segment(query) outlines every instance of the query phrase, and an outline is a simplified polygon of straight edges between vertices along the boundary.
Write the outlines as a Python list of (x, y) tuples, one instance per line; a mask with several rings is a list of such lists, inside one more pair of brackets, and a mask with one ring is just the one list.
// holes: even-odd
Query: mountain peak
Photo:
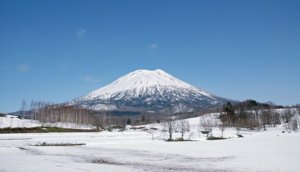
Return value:
[(218, 98), (203, 90), (193, 86), (175, 77), (160, 69), (152, 70), (139, 69), (122, 76), (108, 85), (98, 89), (89, 93), (85, 96), (74, 100), (73, 105), (78, 103), (82, 105), (87, 106), (93, 105), (93, 107), (99, 107), (99, 105), (107, 105), (137, 107), (137, 106), (150, 109), (151, 110), (152, 105), (157, 104), (154, 110), (160, 110), (176, 104), (181, 107), (182, 103), (185, 104), (193, 104), (193, 106), (203, 106), (201, 105), (197, 105), (197, 102), (205, 102), (205, 105), (211, 104), (210, 105), (218, 103)]
[[(136, 97), (146, 92), (150, 92), (154, 89), (162, 92), (162, 89), (182, 88), (186, 89), (201, 90), (185, 82), (180, 80), (169, 74), (160, 69), (152, 70), (139, 69), (121, 77), (116, 80), (110, 84), (106, 86), (96, 90), (88, 94), (85, 98), (92, 99), (96, 97), (103, 98), (109, 98), (118, 92), (122, 92), (130, 90), (135, 92)], [(207, 96), (211, 96), (209, 94), (202, 90), (200, 91)]]
[(143, 76), (150, 75), (169, 75), (168, 73), (160, 69), (152, 70), (143, 69), (139, 69), (137, 70), (136, 70), (132, 72), (131, 71), (128, 75), (134, 76), (135, 75), (145, 75)]

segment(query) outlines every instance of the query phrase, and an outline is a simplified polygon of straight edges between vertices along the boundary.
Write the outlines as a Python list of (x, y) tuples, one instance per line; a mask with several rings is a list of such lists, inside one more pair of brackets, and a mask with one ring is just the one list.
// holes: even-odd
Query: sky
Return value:
[(190, 0), (186, 1), (170, 0), (153, 0), (149, 1), (133, 0), (26, 0), (0, 0), (0, 112), (12, 112), (20, 109), (22, 100), (39, 100), (57, 103), (64, 102), (81, 96), (93, 90), (106, 85), (121, 76), (138, 69), (161, 69), (186, 82), (219, 96), (238, 100), (253, 99), (263, 102), (271, 101), (278, 104), (289, 105), (300, 103), (300, 1), (284, 0), (235, 0), (222, 1), (218, 0)]

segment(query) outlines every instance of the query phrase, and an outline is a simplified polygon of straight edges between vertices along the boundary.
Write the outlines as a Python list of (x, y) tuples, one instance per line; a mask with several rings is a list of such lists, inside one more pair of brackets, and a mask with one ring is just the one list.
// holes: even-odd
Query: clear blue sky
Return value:
[(9, 112), (20, 109), (21, 99), (32, 100), (45, 100), (53, 102), (63, 102), (81, 96), (90, 91), (105, 85), (122, 75), (137, 69), (162, 69), (183, 80), (222, 97), (242, 100), (250, 98), (260, 101), (272, 101), (279, 104), (288, 105), (300, 103), (300, 1), (280, 0), (229, 1), (213, 0), (201, 1), (151, 0), (147, 1), (135, 0), (108, 0), (104, 1), (80, 0), (38, 0), (34, 1), (0, 0), (0, 112)]

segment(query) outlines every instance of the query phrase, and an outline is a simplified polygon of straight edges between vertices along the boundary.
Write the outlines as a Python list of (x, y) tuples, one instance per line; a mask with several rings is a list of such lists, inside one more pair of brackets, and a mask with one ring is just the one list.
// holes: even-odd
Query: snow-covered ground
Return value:
[(14, 128), (28, 128), (41, 126), (41, 125), (38, 121), (32, 120), (20, 119), (16, 116), (10, 115), (5, 116), (7, 117), (0, 117), (0, 128), (9, 128), (7, 127)]
[(65, 123), (61, 122), (53, 123), (42, 123), (38, 121), (34, 120), (24, 119), (20, 119), (16, 116), (10, 115), (5, 116), (7, 117), (0, 117), (0, 128), (24, 128), (41, 127), (55, 127), (64, 128), (83, 129), (93, 129), (97, 128), (91, 125), (87, 125), (71, 123)]
[[(199, 118), (189, 119), (191, 126), (192, 138), (198, 141), (180, 142), (166, 142), (162, 140), (164, 134), (158, 131), (154, 133), (155, 139), (152, 141), (152, 134), (144, 131), (131, 129), (121, 132), (79, 133), (12, 134), (0, 134), (0, 171), (11, 172), (26, 171), (30, 172), (51, 171), (120, 171), (124, 172), (129, 171), (202, 171), (243, 171), (247, 172), (258, 171), (265, 171), (296, 172), (300, 171), (300, 165), (299, 161), (300, 157), (300, 132), (282, 133), (283, 127), (271, 128), (264, 132), (242, 131), (243, 138), (234, 137), (236, 132), (234, 129), (225, 129), (224, 136), (232, 139), (212, 141), (205, 140), (204, 134), (198, 136), (197, 129)], [(42, 142), (51, 143), (84, 143), (87, 145), (79, 146), (33, 146)], [(145, 126), (146, 128), (155, 127), (162, 128), (160, 124), (153, 124)], [(214, 135), (220, 135), (219, 128), (214, 128)], [(180, 134), (176, 132), (175, 137)]]

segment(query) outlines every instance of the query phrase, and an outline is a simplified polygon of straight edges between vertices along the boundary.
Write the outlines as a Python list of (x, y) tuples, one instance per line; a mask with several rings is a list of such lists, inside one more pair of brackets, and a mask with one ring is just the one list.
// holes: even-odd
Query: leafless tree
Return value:
[(84, 124), (90, 124), (96, 126), (103, 126), (103, 122), (99, 120), (100, 117), (95, 112), (91, 110), (85, 109), (81, 107), (78, 107), (60, 104), (51, 104), (46, 102), (40, 101), (34, 101), (31, 103), (32, 109), (33, 113), (34, 111), (33, 119), (39, 120), (40, 122), (45, 123), (50, 123), (63, 122), (67, 123)]
[(184, 137), (185, 133), (189, 131), (190, 129), (190, 125), (188, 120), (181, 120), (177, 122), (177, 125), (179, 130), (181, 134), (181, 138), (184, 139)]
[(203, 129), (202, 130), (201, 133), (206, 134), (207, 134), (207, 137), (210, 137), (208, 136), (212, 137), (213, 135), (212, 131), (212, 127), (215, 125), (213, 121), (214, 120), (210, 118), (212, 117), (200, 117), (199, 124), (199, 128)]
[(200, 140), (201, 134), (202, 129), (203, 130), (201, 125), (200, 124), (200, 120), (197, 128), (198, 135)]
[(297, 114), (296, 115), (297, 123), (297, 127), (300, 128), (300, 105), (297, 105), (296, 108)]
[(162, 122), (164, 123), (161, 123), (162, 129), (163, 139), (166, 140), (166, 136), (168, 131), (168, 127), (166, 122)]
[(258, 124), (258, 123), (255, 119), (255, 113), (254, 113), (250, 111), (250, 112), (247, 113), (247, 117), (250, 130), (253, 130), (255, 126), (256, 127)]
[(271, 123), (273, 127), (276, 127), (279, 123), (280, 125), (280, 114), (274, 110), (272, 110), (270, 111), (271, 117)]
[(21, 107), (22, 115), (23, 120), (24, 119), (26, 114), (27, 104), (26, 100), (23, 99), (22, 102)]
[(257, 107), (256, 106), (254, 110), (255, 114), (255, 120), (257, 123), (257, 128), (256, 126), (257, 131), (260, 131), (262, 127), (262, 121), (260, 115), (261, 110)]
[(147, 131), (150, 135), (151, 133), (151, 137), (153, 141), (155, 137), (155, 135), (156, 131), (157, 133), (157, 127), (156, 129), (154, 124), (151, 124), (149, 129)]
[(291, 131), (292, 127), (291, 129), (291, 121), (294, 115), (293, 114), (293, 113), (290, 108), (286, 108), (283, 113), (282, 118), (285, 124), (285, 128), (289, 131)]
[(31, 111), (30, 115), (30, 119), (34, 119), (35, 107), (35, 103), (33, 99), (30, 104), (30, 113)]
[(223, 139), (223, 135), (225, 130), (225, 126), (222, 124), (221, 124), (218, 126), (221, 132), (221, 136)]
[(291, 128), (293, 131), (297, 131), (298, 129), (298, 123), (296, 119), (292, 119), (291, 122)]
[(175, 122), (174, 117), (168, 117), (166, 122), (167, 126), (167, 128), (169, 135), (169, 139), (167, 140), (171, 140), (169, 141), (173, 140), (173, 134), (175, 130)]
[(264, 130), (265, 132), (266, 130), (266, 125), (269, 124), (269, 117), (270, 115), (268, 111), (262, 111), (261, 116), (262, 125)]

